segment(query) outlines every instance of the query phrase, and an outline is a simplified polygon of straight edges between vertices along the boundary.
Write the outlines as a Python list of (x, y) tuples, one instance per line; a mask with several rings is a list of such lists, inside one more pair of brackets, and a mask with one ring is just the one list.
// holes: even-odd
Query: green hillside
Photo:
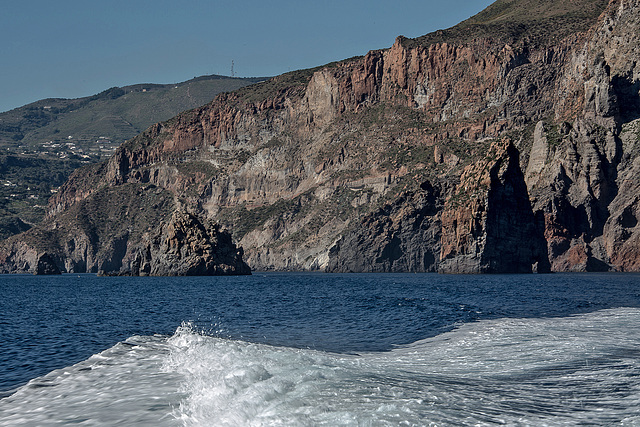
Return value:
[(76, 99), (46, 99), (0, 114), (0, 150), (17, 154), (39, 154), (64, 158), (76, 156), (83, 159), (94, 161), (110, 155), (120, 144), (138, 134), (154, 123), (166, 120), (183, 111), (203, 105), (212, 100), (218, 93), (230, 91), (264, 80), (264, 78), (234, 78), (218, 76), (203, 76), (182, 83), (162, 85), (156, 84), (140, 84), (131, 86), (111, 88), (93, 96)]
[(30, 228), (33, 224), (39, 222), (44, 215), (48, 200), (55, 188), (61, 185), (74, 170), (82, 166), (82, 162), (75, 160), (48, 158), (32, 156), (21, 156), (0, 154), (0, 240)]

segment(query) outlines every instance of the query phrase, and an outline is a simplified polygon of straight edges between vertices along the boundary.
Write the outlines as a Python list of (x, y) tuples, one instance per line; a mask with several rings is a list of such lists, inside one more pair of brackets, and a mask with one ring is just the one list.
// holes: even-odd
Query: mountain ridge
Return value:
[[(639, 208), (633, 195), (636, 187), (639, 71), (636, 67), (640, 6), (639, 1), (613, 0), (609, 2), (584, 0), (570, 5), (597, 5), (580, 24), (583, 32), (538, 40), (524, 26), (512, 45), (493, 35), (449, 42), (409, 43), (400, 36), (388, 50), (371, 51), (363, 57), (276, 77), (251, 88), (220, 95), (210, 103), (155, 125), (121, 146), (109, 160), (88, 173), (77, 172), (50, 201), (48, 226), (75, 205), (91, 199), (99, 188), (119, 189), (132, 184), (163, 190), (231, 230), (254, 270), (388, 271), (431, 271), (465, 273), (619, 270), (638, 271)], [(516, 17), (531, 5), (543, 7), (545, 1), (496, 1), (513, 9)], [(56, 262), (69, 271), (66, 259), (79, 256), (75, 251), (61, 250)], [(4, 251), (16, 260), (15, 239), (5, 242)], [(123, 246), (126, 253), (138, 243), (130, 240)]]
[[(220, 92), (234, 90), (246, 85), (265, 80), (265, 78), (236, 78), (214, 75), (196, 77), (184, 82), (172, 84), (137, 84), (120, 87), (113, 87), (91, 96), (70, 99), (62, 98), (49, 98), (36, 101), (0, 114), (0, 147), (4, 149), (16, 149), (18, 144), (29, 147), (52, 140), (67, 139), (69, 135), (95, 141), (102, 137), (111, 140), (118, 145), (136, 135), (154, 123), (168, 119), (185, 110), (207, 103)], [(108, 118), (109, 124), (101, 127), (91, 123), (104, 121)], [(148, 112), (144, 113), (140, 105), (147, 105)], [(71, 112), (82, 117), (68, 117)], [(121, 127), (115, 122), (122, 122)]]

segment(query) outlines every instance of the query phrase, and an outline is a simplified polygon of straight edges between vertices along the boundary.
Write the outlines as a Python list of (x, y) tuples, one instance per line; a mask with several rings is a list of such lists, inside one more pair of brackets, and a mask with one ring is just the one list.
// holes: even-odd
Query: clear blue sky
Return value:
[(454, 25), (484, 9), (493, 0), (332, 0), (311, 2), (303, 0), (183, 0), (102, 0), (0, 0), (0, 111), (6, 111), (40, 99), (52, 97), (72, 98), (91, 95), (110, 87), (141, 83), (175, 83), (206, 74), (230, 75), (233, 60), (235, 75), (243, 77), (276, 75), (292, 70), (307, 68), (366, 53), (370, 50), (390, 47), (398, 35), (414, 37)]

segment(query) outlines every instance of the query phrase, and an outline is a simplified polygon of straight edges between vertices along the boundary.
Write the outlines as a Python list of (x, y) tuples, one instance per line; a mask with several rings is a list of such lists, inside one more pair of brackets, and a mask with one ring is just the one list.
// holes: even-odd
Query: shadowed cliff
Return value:
[(101, 165), (75, 173), (49, 203), (50, 223), (103, 189), (138, 185), (168, 192), (178, 201), (231, 231), (252, 269), (266, 270), (500, 272), (620, 270), (635, 271), (640, 267), (637, 188), (640, 70), (638, 45), (640, 6), (639, 1), (579, 1), (567, 3), (501, 0), (461, 25), (413, 40), (399, 37), (391, 48), (310, 70), (297, 71), (217, 97), (212, 103), (153, 126), (121, 146), (112, 158)]

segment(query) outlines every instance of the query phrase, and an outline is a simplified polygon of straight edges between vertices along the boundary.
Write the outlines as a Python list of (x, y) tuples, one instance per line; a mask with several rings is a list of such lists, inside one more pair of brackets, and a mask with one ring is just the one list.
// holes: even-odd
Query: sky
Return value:
[(484, 9), (494, 0), (318, 0), (314, 1), (298, 0), (172, 0), (0, 0), (0, 113), (45, 98), (74, 98), (96, 94), (111, 87), (143, 83), (176, 83), (207, 74), (230, 75), (232, 65), (236, 77), (259, 77), (272, 76), (295, 70), (313, 67), (367, 53), (372, 50), (390, 47), (398, 35), (417, 37), (436, 30), (450, 27)]

